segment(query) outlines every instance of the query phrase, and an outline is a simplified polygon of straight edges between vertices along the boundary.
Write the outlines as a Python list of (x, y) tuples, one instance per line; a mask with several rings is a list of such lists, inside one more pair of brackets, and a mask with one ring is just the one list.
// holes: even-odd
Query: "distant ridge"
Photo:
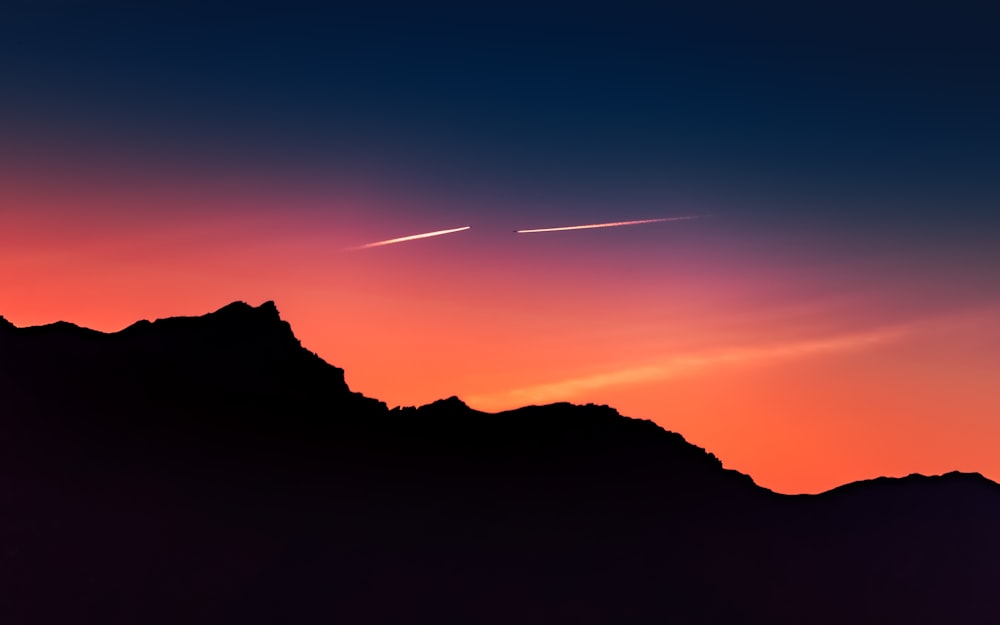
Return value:
[(816, 496), (783, 496), (758, 486), (748, 476), (724, 468), (717, 457), (649, 421), (624, 417), (608, 406), (555, 404), (489, 414), (473, 410), (455, 396), (423, 406), (390, 409), (383, 403), (350, 390), (342, 372), (303, 347), (272, 301), (256, 307), (236, 301), (204, 316), (139, 321), (116, 333), (102, 333), (63, 322), (19, 329), (0, 317), (0, 611), (0, 622), (203, 623), (309, 622), (394, 623), (992, 623), (1000, 559), (1000, 486), (978, 474), (884, 478), (850, 484)]

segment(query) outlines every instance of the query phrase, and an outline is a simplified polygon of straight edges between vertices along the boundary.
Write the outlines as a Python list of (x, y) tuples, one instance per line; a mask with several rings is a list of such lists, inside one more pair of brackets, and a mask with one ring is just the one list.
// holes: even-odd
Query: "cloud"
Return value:
[(670, 356), (654, 362), (588, 375), (514, 389), (500, 393), (467, 396), (470, 405), (485, 406), (536, 404), (570, 400), (584, 392), (609, 387), (642, 383), (666, 379), (714, 365), (803, 357), (815, 354), (858, 349), (899, 339), (911, 331), (911, 326), (900, 326), (861, 333), (845, 334), (823, 338), (750, 346), (741, 346), (684, 353)]

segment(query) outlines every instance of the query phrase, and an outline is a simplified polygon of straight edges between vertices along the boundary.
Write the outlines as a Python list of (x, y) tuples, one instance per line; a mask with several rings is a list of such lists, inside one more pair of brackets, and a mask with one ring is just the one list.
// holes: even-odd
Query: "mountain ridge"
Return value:
[(303, 347), (272, 302), (256, 307), (238, 301), (206, 315), (137, 322), (115, 333), (100, 333), (66, 323), (20, 328), (0, 323), (0, 588), (0, 622), (18, 624), (88, 620), (106, 623), (483, 623), (818, 623), (991, 623), (1000, 561), (1000, 486), (978, 474), (913, 475), (851, 483), (818, 495), (781, 495), (755, 484), (750, 476), (726, 468), (715, 455), (648, 420), (630, 418), (607, 406), (559, 403), (495, 413), (478, 412), (454, 396), (419, 407), (393, 407), (350, 390), (342, 371)]
[[(201, 315), (168, 317), (151, 320), (139, 320), (118, 331), (106, 332), (95, 330), (65, 321), (33, 326), (17, 327), (0, 315), (0, 330), (9, 331), (14, 336), (43, 336), (68, 335), (100, 340), (110, 340), (152, 336), (159, 332), (171, 337), (194, 331), (200, 336), (207, 330), (224, 333), (230, 338), (261, 336), (266, 337), (269, 344), (290, 350), (299, 350), (317, 363), (321, 363), (340, 379), (344, 389), (380, 407), (378, 411), (401, 416), (418, 413), (468, 413), (462, 418), (474, 415), (517, 415), (525, 411), (531, 412), (540, 409), (572, 409), (577, 406), (564, 401), (540, 406), (526, 406), (498, 413), (487, 413), (473, 409), (456, 396), (440, 399), (422, 406), (398, 406), (388, 411), (385, 403), (350, 390), (344, 379), (344, 370), (327, 362), (305, 347), (295, 335), (290, 324), (282, 319), (274, 300), (268, 300), (255, 307), (244, 301), (234, 301), (214, 311)], [(882, 483), (886, 480), (907, 480), (914, 477), (949, 478), (958, 475), (976, 475), (991, 483), (997, 484), (979, 473), (964, 473), (953, 471), (944, 474), (926, 476), (916, 473), (905, 476), (885, 476), (846, 483), (823, 492), (829, 493), (857, 484)], [(603, 406), (619, 419), (647, 423), (652, 426), (648, 431), (660, 430), (705, 453), (723, 467), (722, 462), (712, 453), (688, 443), (681, 434), (665, 429), (651, 421), (624, 416), (611, 407)]]

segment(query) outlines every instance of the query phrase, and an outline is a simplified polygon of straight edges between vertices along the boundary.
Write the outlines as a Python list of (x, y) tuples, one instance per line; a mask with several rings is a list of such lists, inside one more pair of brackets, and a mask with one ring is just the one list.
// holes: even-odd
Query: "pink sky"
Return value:
[(629, 416), (650, 419), (718, 455), (727, 467), (751, 474), (761, 485), (783, 492), (817, 492), (848, 481), (885, 475), (966, 470), (1000, 479), (1000, 392), (1000, 306), (977, 294), (967, 275), (930, 257), (901, 266), (892, 255), (838, 255), (827, 236), (748, 234), (733, 226), (719, 206), (666, 207), (663, 216), (718, 212), (714, 218), (621, 228), (521, 236), (511, 230), (552, 224), (505, 223), (501, 217), (476, 217), (467, 232), (373, 249), (347, 250), (365, 243), (465, 225), (433, 211), (413, 211), (414, 198), (357, 189), (199, 182), (183, 184), (145, 179), (124, 184), (83, 176), (49, 185), (42, 174), (0, 179), (0, 313), (19, 327), (63, 320), (111, 332), (140, 319), (203, 314), (236, 299), (256, 304), (273, 299), (305, 346), (346, 371), (351, 388), (395, 405), (417, 405), (455, 394), (485, 411), (558, 401), (608, 403)]

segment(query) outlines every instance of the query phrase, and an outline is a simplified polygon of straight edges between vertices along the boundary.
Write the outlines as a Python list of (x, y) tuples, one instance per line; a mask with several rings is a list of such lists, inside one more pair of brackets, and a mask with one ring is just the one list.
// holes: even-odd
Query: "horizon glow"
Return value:
[[(815, 492), (878, 475), (975, 471), (1000, 479), (997, 378), (1000, 374), (1000, 303), (983, 287), (993, 279), (989, 263), (972, 245), (937, 256), (925, 246), (880, 257), (877, 248), (854, 242), (855, 255), (842, 255), (843, 239), (823, 232), (783, 238), (749, 234), (726, 218), (648, 238), (608, 238), (606, 243), (512, 237), (495, 225), (463, 245), (406, 247), (400, 254), (340, 254), (332, 251), (365, 233), (400, 226), (400, 209), (412, 198), (343, 196), (338, 188), (310, 190), (271, 182), (268, 189), (225, 188), (110, 180), (82, 193), (77, 185), (38, 188), (14, 179), (0, 189), (0, 204), (21, 208), (0, 217), (0, 314), (20, 328), (62, 320), (103, 331), (117, 331), (141, 319), (201, 315), (236, 300), (254, 303), (273, 300), (304, 346), (345, 371), (351, 389), (393, 405), (420, 405), (457, 394), (476, 409), (498, 411), (533, 402), (606, 403), (628, 417), (649, 419), (717, 455), (726, 466), (749, 474), (761, 485), (782, 492)], [(337, 214), (277, 211), (294, 197), (297, 205), (337, 206)], [(86, 222), (66, 217), (83, 206), (89, 213)], [(142, 203), (155, 209), (143, 215), (129, 210)]]

